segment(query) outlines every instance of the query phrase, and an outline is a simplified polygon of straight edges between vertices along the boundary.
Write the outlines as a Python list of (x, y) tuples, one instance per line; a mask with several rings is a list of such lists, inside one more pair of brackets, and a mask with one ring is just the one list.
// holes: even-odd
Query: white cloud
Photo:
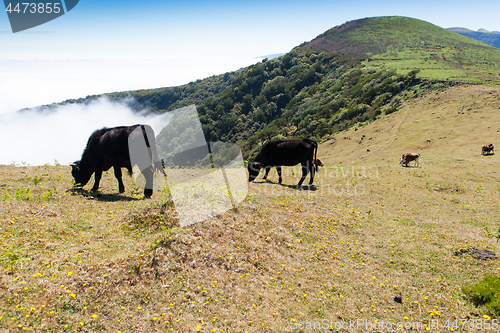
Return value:
[(144, 116), (144, 113), (135, 113), (123, 103), (111, 102), (105, 97), (88, 104), (69, 104), (57, 107), (53, 109), (39, 108), (17, 113), (0, 114), (0, 139), (1, 145), (0, 164), (10, 164), (14, 162), (18, 164), (24, 162), (30, 165), (42, 165), (46, 163), (53, 164), (56, 160), (62, 164), (69, 164), (80, 158), (90, 135), (94, 130), (104, 127), (131, 125), (145, 122), (154, 116)]
[(156, 88), (180, 85), (199, 79), (239, 69), (259, 61), (259, 59), (248, 57), (211, 57), (191, 56), (185, 57), (135, 56), (83, 55), (75, 57), (60, 55), (56, 57), (41, 55), (17, 57), (6, 53), (0, 56), (0, 134), (1, 146), (0, 164), (27, 162), (31, 165), (53, 163), (55, 158), (62, 164), (67, 164), (79, 159), (89, 136), (93, 131), (104, 126), (113, 126), (130, 125), (146, 121), (143, 117), (134, 113), (123, 104), (115, 103), (102, 99), (88, 105), (68, 105), (57, 107), (55, 112), (40, 111), (20, 112), (16, 111), (25, 108), (32, 108), (57, 102), (110, 92)]

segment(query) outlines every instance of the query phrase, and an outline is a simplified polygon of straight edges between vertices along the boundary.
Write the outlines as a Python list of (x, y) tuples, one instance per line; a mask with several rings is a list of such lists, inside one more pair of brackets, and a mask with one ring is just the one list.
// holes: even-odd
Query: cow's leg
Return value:
[(283, 183), (282, 182), (282, 171), (281, 166), (276, 166), (276, 169), (278, 174), (279, 180), (279, 184)]
[(123, 193), (125, 192), (125, 188), (122, 179), (122, 172), (120, 167), (114, 166), (114, 172), (115, 176), (118, 181), (119, 187), (119, 193)]
[(308, 173), (308, 166), (303, 164), (302, 165), (302, 176), (297, 186), (301, 186), (305, 179)]
[(267, 166), (266, 168), (265, 166), (265, 174), (263, 178), (265, 180), (267, 180), (268, 175), (271, 168), (272, 168), (271, 166)]
[(315, 174), (315, 170), (314, 163), (308, 163), (309, 165), (310, 176), (310, 180), (309, 185), (313, 184), (313, 182)]
[(100, 180), (102, 176), (102, 170), (98, 169), (96, 169), (94, 174), (95, 178), (95, 181), (93, 186), (91, 190), (93, 192), (97, 191), (99, 187)]
[(145, 186), (144, 193), (145, 198), (149, 198), (152, 196), (153, 192), (153, 178), (154, 174), (153, 167), (151, 166), (143, 170), (142, 173), (144, 175), (146, 182)]

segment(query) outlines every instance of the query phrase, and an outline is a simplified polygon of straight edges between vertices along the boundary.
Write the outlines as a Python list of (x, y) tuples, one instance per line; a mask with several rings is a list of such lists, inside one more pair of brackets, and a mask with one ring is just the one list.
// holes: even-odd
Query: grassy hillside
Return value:
[(450, 31), (427, 22), (411, 18), (395, 17), (380, 17), (370, 18), (348, 22), (326, 32), (309, 42), (302, 45), (304, 48), (334, 52), (353, 53), (367, 58), (366, 67), (375, 69), (384, 68), (394, 69), (403, 74), (415, 69), (421, 69), (419, 77), (433, 79), (443, 80), (447, 79), (486, 82), (496, 85), (500, 83), (500, 50), (496, 48)]
[[(249, 183), (249, 195), (239, 208), (190, 227), (179, 228), (174, 209), (167, 193), (156, 192), (151, 200), (140, 200), (142, 191), (126, 179), (126, 192), (119, 196), (112, 172), (104, 174), (99, 197), (71, 191), (70, 168), (66, 166), (18, 167), (0, 165), (0, 328), (4, 330), (24, 330), (42, 332), (245, 332), (288, 332), (325, 320), (334, 326), (360, 319), (371, 324), (393, 322), (396, 326), (412, 325), (418, 331), (424, 331), (437, 318), (441, 324), (457, 320), (457, 331), (477, 331), (470, 321), (497, 316), (472, 304), (460, 287), (475, 282), (485, 275), (499, 275), (498, 260), (481, 261), (466, 254), (455, 254), (458, 250), (471, 247), (500, 251), (499, 244), (485, 231), (497, 232), (500, 193), (498, 155), (480, 156), (481, 144), (498, 142), (500, 127), (500, 89), (461, 85), (428, 93), (403, 103), (400, 110), (370, 123), (335, 135), (319, 147), (318, 155), (326, 164), (315, 181), (316, 186), (300, 191), (285, 185), (296, 184), (300, 175), (298, 168), (284, 168), (284, 186), (276, 185), (277, 175), (273, 169), (270, 183)], [(421, 167), (404, 168), (396, 164), (403, 152), (421, 152)], [(367, 332), (366, 325), (348, 331)]]

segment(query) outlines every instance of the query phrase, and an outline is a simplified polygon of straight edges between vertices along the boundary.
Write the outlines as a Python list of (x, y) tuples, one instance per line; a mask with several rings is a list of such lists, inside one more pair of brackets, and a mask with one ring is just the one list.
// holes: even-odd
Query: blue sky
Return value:
[[(74, 9), (53, 21), (13, 35), (5, 11), (0, 12), (0, 142), (9, 141), (24, 131), (37, 138), (40, 147), (35, 148), (29, 139), (24, 145), (12, 146), (12, 153), (5, 154), (6, 146), (2, 147), (2, 164), (23, 160), (38, 163), (52, 162), (55, 158), (66, 163), (82, 152), (70, 147), (83, 146), (92, 129), (119, 124), (99, 122), (100, 116), (88, 122), (88, 113), (100, 114), (106, 110), (121, 116), (123, 108), (103, 102), (95, 105), (93, 110), (61, 110), (60, 117), (34, 119), (12, 116), (15, 110), (108, 92), (175, 86), (229, 71), (233, 71), (259, 61), (260, 56), (288, 52), (294, 47), (315, 37), (330, 28), (348, 21), (367, 17), (397, 15), (421, 19), (445, 28), (460, 26), (475, 30), (479, 29), (500, 30), (500, 0), (476, 1), (365, 1), (285, 0), (231, 1), (220, 0), (210, 1), (193, 0), (175, 1), (143, 0), (139, 1), (123, 0), (81, 0)], [(45, 133), (57, 130), (62, 126), (72, 129), (75, 134), (63, 142), (51, 139)], [(71, 140), (76, 134), (75, 127), (79, 128), (78, 144)], [(59, 147), (59, 151), (48, 152), (42, 147)], [(70, 151), (74, 154), (64, 158), (61, 152)], [(39, 160), (30, 160), (36, 153), (42, 155)], [(48, 128), (39, 128), (42, 123)], [(71, 120), (67, 114), (75, 115)]]

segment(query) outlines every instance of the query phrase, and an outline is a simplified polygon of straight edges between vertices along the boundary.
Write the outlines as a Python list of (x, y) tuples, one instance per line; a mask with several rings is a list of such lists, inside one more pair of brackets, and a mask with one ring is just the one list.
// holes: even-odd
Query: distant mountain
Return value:
[(456, 35), (445, 29), (424, 21), (412, 18), (395, 16), (377, 17), (361, 19), (344, 23), (325, 32), (314, 39), (310, 42), (302, 44), (302, 48), (321, 49), (333, 52), (338, 52), (368, 56), (381, 54), (395, 50), (403, 51), (408, 50), (418, 50), (424, 48), (459, 46), (466, 46), (470, 45), (480, 48), (481, 44)]
[(480, 29), (477, 31), (475, 31), (460, 27), (456, 27), (452, 28), (448, 28), (447, 30), (452, 31), (461, 35), (469, 37), (486, 44), (500, 49), (500, 31), (489, 31), (484, 29)]
[(348, 22), (333, 28), (320, 35), (311, 41), (300, 45), (304, 49), (319, 51), (339, 52), (358, 55), (367, 58), (367, 67), (376, 69), (383, 68), (390, 68), (395, 69), (400, 73), (405, 73), (417, 69), (422, 70), (418, 76), (431, 79), (449, 79), (469, 81), (491, 81), (498, 82), (500, 71), (500, 50), (471, 38), (456, 33), (421, 20), (405, 17), (392, 16), (368, 18)]

